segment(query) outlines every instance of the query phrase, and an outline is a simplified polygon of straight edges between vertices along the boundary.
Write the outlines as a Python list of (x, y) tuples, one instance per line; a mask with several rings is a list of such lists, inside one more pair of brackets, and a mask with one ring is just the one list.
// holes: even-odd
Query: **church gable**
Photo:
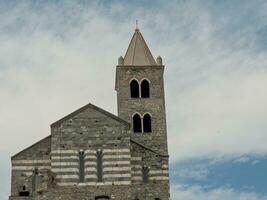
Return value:
[(121, 119), (110, 113), (102, 109), (91, 104), (88, 104), (51, 125), (52, 139), (52, 149), (76, 149), (74, 150), (93, 148), (101, 148), (107, 146), (113, 147), (120, 146), (129, 146), (129, 124)]
[(95, 122), (96, 122), (97, 119), (95, 119), (99, 117), (103, 118), (103, 117), (107, 119), (115, 121), (113, 122), (115, 123), (119, 123), (127, 127), (131, 126), (129, 124), (129, 123), (118, 117), (109, 112), (102, 109), (90, 103), (86, 105), (73, 112), (59, 120), (51, 124), (51, 128), (60, 126), (60, 125), (65, 123), (70, 124), (72, 123), (72, 121), (80, 117), (90, 119)]
[[(52, 151), (51, 155), (52, 161), (52, 172), (57, 173), (57, 181), (59, 186), (72, 186), (78, 183), (93, 185), (95, 185), (99, 182), (106, 185), (109, 184), (130, 184), (130, 135), (129, 124), (121, 119), (91, 104), (89, 104), (74, 112), (55, 123), (51, 125), (52, 131)], [(129, 169), (122, 172), (118, 172), (122, 169)]]

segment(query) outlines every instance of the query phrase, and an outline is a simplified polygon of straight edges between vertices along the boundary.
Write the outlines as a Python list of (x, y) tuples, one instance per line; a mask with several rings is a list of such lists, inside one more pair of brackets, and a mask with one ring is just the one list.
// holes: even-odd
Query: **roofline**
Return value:
[(40, 144), (42, 142), (47, 139), (51, 137), (51, 135), (48, 136), (40, 140), (28, 147), (22, 150), (11, 157), (11, 161), (13, 159), (20, 154), (25, 151), (35, 146), (36, 145)]
[(164, 65), (117, 65), (117, 67), (123, 67), (121, 68), (125, 67), (125, 68), (129, 67), (130, 69), (130, 67), (139, 68), (163, 68), (166, 66)]
[(162, 154), (153, 149), (146, 146), (145, 145), (138, 142), (132, 139), (130, 139), (130, 142), (132, 142), (142, 147), (143, 148), (144, 148), (162, 157), (169, 157), (169, 155), (167, 154)]
[(123, 124), (128, 128), (130, 128), (130, 124), (124, 120), (113, 114), (109, 112), (104, 110), (101, 108), (94, 105), (90, 103), (88, 103), (88, 104), (78, 109), (62, 118), (58, 120), (50, 125), (51, 128), (55, 127), (60, 123), (72, 117), (81, 112), (90, 107), (91, 108), (92, 108), (97, 111), (101, 112), (102, 114), (106, 115)]

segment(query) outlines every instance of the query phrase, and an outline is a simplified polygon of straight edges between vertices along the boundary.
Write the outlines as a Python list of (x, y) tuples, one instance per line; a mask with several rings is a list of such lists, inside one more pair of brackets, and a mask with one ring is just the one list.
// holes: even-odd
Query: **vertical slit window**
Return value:
[(84, 168), (85, 162), (85, 156), (84, 151), (80, 151), (79, 154), (79, 182), (84, 182), (85, 180), (85, 166)]
[(141, 84), (141, 97), (144, 98), (149, 98), (150, 96), (150, 89), (149, 82), (147, 80), (143, 80)]
[(148, 183), (149, 179), (149, 167), (145, 166), (143, 166), (142, 171), (142, 175), (143, 181), (144, 183)]
[(98, 150), (97, 153), (97, 180), (98, 182), (102, 182), (103, 180), (103, 159), (102, 161), (103, 157), (103, 153), (102, 150)]
[(139, 114), (135, 114), (133, 117), (133, 131), (136, 132), (142, 132), (142, 127), (141, 118)]
[(143, 118), (143, 128), (145, 133), (149, 133), (152, 132), (151, 123), (151, 116), (149, 114), (145, 114)]
[(22, 189), (23, 190), (19, 192), (19, 196), (30, 196), (30, 192), (26, 190), (26, 186), (23, 186)]
[(139, 84), (136, 80), (132, 80), (130, 84), (130, 90), (132, 99), (133, 98), (139, 98)]

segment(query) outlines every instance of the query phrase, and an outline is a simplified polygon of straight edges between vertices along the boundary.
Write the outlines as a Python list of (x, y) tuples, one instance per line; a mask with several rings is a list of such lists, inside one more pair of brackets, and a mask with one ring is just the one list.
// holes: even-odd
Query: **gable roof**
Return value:
[(90, 108), (95, 110), (121, 123), (129, 128), (130, 128), (130, 124), (124, 120), (113, 114), (98, 107), (90, 103), (80, 108), (64, 117), (55, 122), (50, 125), (52, 127), (54, 127), (67, 120), (78, 114), (87, 109)]
[(127, 50), (126, 54), (124, 58), (124, 65), (133, 66), (153, 66), (157, 65), (146, 43), (139, 29), (135, 29), (135, 32), (131, 40)]

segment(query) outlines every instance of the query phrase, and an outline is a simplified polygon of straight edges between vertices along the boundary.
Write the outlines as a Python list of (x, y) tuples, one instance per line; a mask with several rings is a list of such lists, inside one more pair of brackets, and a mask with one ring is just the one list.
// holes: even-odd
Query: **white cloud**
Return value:
[(171, 174), (174, 176), (178, 176), (179, 178), (190, 179), (198, 180), (202, 180), (207, 178), (209, 174), (209, 170), (207, 169), (205, 169), (197, 167), (192, 167), (194, 168), (189, 167), (187, 168), (180, 169), (176, 171), (173, 173)]
[(247, 192), (235, 191), (234, 189), (228, 188), (221, 188), (211, 189), (203, 188), (200, 186), (191, 186), (191, 187), (180, 185), (174, 185), (172, 189), (172, 195), (171, 199), (174, 200), (226, 200), (224, 199), (231, 200), (266, 200), (267, 196), (262, 196), (252, 192)]
[[(177, 107), (174, 103), (170, 105), (172, 122), (178, 124), (172, 126), (176, 127), (178, 131), (173, 134), (170, 141), (171, 150), (177, 157), (213, 155), (213, 156), (226, 154), (230, 155), (251, 153), (256, 154), (260, 154), (266, 152), (266, 147), (265, 142), (267, 138), (265, 122), (264, 118), (267, 112), (267, 108), (264, 103), (267, 99), (266, 85), (267, 85), (267, 74), (256, 73), (258, 74), (249, 74), (236, 77), (219, 77), (213, 78), (190, 90), (178, 95), (174, 99), (177, 103)], [(175, 113), (180, 117), (175, 119)], [(179, 151), (176, 150), (179, 146)]]
[[(267, 152), (267, 147), (264, 142), (267, 138), (265, 121), (267, 108), (266, 104), (267, 96), (267, 66), (266, 51), (257, 49), (257, 32), (251, 27), (244, 26), (239, 24), (240, 29), (229, 31), (228, 26), (231, 22), (232, 18), (226, 15), (221, 16), (215, 19), (204, 6), (197, 4), (190, 5), (192, 6), (185, 11), (182, 23), (187, 24), (187, 31), (188, 36), (182, 39), (182, 28), (178, 24), (176, 31), (177, 37), (168, 37), (167, 41), (173, 41), (174, 42), (164, 49), (167, 56), (166, 72), (167, 78), (167, 106), (169, 138), (169, 143), (171, 158), (175, 160), (193, 157), (195, 158), (204, 156), (215, 157), (225, 155), (232, 157), (233, 155), (254, 154), (263, 154)], [(243, 13), (250, 12), (249, 5)], [(258, 24), (257, 28), (266, 26), (264, 24)]]

